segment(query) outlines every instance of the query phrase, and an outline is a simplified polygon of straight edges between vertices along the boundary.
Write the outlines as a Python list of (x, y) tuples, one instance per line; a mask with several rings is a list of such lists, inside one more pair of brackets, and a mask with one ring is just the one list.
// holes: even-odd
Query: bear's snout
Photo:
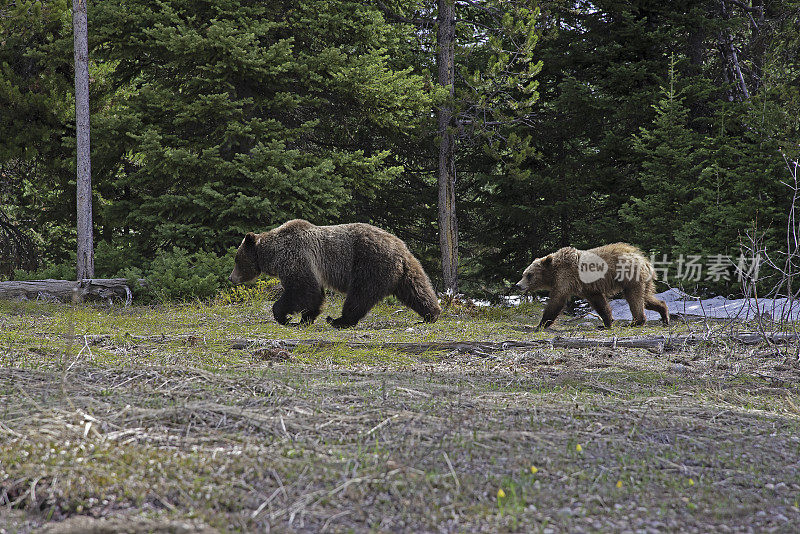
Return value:
[(524, 291), (527, 289), (527, 285), (525, 284), (524, 279), (516, 283), (513, 287), (514, 289)]

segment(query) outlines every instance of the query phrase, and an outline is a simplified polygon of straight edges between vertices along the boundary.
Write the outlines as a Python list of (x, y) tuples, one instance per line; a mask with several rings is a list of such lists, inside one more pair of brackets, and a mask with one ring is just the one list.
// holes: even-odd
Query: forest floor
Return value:
[[(0, 532), (72, 532), (356, 531), (695, 532), (796, 532), (800, 523), (800, 370), (796, 364), (798, 344), (738, 344), (723, 333), (752, 330), (752, 325), (677, 321), (669, 328), (651, 322), (644, 328), (596, 329), (600, 321), (562, 316), (551, 331), (533, 331), (542, 309), (536, 303), (506, 309), (454, 306), (433, 325), (420, 324), (416, 315), (389, 301), (378, 306), (354, 329), (336, 332), (321, 319), (306, 329), (281, 327), (272, 320), (268, 299), (244, 303), (117, 307), (0, 302)], [(554, 348), (545, 342), (557, 336), (604, 338), (685, 334), (713, 332), (706, 342), (670, 351), (629, 348)], [(541, 347), (488, 351), (480, 344), (440, 350), (409, 350), (383, 342), (497, 341), (542, 341)], [(324, 340), (329, 344), (280, 344), (274, 340)], [(332, 298), (325, 313), (337, 316), (342, 300)]]

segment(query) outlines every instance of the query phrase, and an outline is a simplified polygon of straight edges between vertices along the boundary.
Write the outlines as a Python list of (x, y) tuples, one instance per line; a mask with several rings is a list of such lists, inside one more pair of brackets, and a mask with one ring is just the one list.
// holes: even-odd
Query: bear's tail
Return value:
[(410, 261), (406, 260), (403, 273), (395, 289), (394, 294), (401, 302), (420, 315), (425, 322), (431, 323), (436, 321), (441, 312), (437, 297), (430, 280), (419, 262), (415, 258)]

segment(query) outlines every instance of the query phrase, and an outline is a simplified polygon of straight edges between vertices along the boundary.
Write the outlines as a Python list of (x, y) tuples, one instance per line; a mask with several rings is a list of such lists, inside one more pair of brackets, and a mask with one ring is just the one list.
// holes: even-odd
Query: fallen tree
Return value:
[[(498, 342), (449, 341), (435, 342), (370, 342), (336, 341), (317, 339), (232, 338), (221, 340), (233, 350), (257, 350), (265, 347), (291, 351), (300, 346), (319, 348), (346, 346), (350, 348), (367, 349), (386, 349), (415, 354), (419, 354), (429, 351), (455, 351), (480, 355), (512, 350), (530, 350), (540, 348), (642, 348), (659, 352), (675, 350), (704, 343), (731, 342), (747, 345), (766, 343), (773, 344), (800, 341), (800, 334), (785, 332), (741, 332), (726, 334), (704, 335), (694, 334), (670, 336), (657, 336), (597, 338), (569, 338), (557, 337), (527, 341), (510, 340)], [(92, 334), (72, 336), (61, 334), (54, 334), (60, 337), (94, 343), (121, 337), (132, 341), (157, 343), (178, 341), (191, 345), (207, 343), (205, 337), (191, 334), (177, 335), (156, 335), (148, 336), (136, 335)]]
[[(782, 343), (800, 340), (800, 334), (779, 332), (755, 333), (746, 332), (733, 334), (701, 335), (695, 334), (672, 336), (660, 336), (613, 338), (568, 338), (556, 337), (532, 341), (470, 342), (463, 341), (441, 342), (335, 342), (320, 339), (298, 340), (270, 340), (266, 342), (290, 351), (300, 345), (319, 347), (345, 345), (351, 348), (371, 348), (392, 349), (402, 352), (419, 354), (428, 351), (455, 351), (467, 353), (491, 353), (509, 350), (528, 350), (545, 347), (558, 348), (592, 348), (596, 347), (621, 348), (643, 348), (656, 351), (677, 350), (689, 346), (720, 341), (728, 341), (749, 345), (764, 343)], [(246, 349), (257, 345), (259, 340), (240, 339), (232, 341), (231, 349)]]
[(82, 302), (86, 300), (104, 300), (110, 303), (115, 299), (124, 300), (126, 305), (130, 304), (133, 296), (128, 284), (128, 280), (124, 278), (114, 278), (112, 279), (86, 279), (75, 281), (48, 279), (44, 280), (0, 282), (0, 299), (41, 300), (68, 302)]

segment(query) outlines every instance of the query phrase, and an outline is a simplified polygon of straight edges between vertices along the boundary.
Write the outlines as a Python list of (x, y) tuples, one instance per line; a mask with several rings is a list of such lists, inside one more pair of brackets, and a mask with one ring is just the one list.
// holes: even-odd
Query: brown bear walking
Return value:
[(329, 288), (346, 294), (341, 317), (334, 319), (328, 316), (328, 322), (337, 328), (353, 327), (381, 299), (391, 294), (422, 317), (425, 322), (435, 322), (441, 311), (435, 292), (419, 261), (415, 258), (401, 239), (370, 224), (358, 223), (329, 226), (316, 226), (304, 220), (296, 219), (287, 222), (275, 229), (261, 234), (247, 233), (236, 254), (234, 270), (230, 276), (231, 282), (238, 284), (254, 280), (262, 272), (279, 278), (284, 289), (283, 295), (274, 303), (273, 311), (276, 322), (286, 325), (290, 313), (301, 312), (301, 324), (311, 324), (320, 313), (325, 297), (324, 289)]
[(544, 257), (537, 259), (526, 268), (516, 287), (523, 290), (550, 290), (550, 297), (538, 326), (548, 328), (560, 313), (570, 297), (576, 295), (586, 299), (599, 314), (606, 328), (611, 326), (613, 319), (607, 298), (622, 293), (629, 304), (633, 319), (631, 325), (640, 326), (646, 322), (644, 309), (659, 311), (665, 325), (669, 324), (669, 313), (666, 303), (654, 297), (655, 275), (652, 265), (639, 249), (626, 243), (615, 243), (584, 251), (566, 247)]

